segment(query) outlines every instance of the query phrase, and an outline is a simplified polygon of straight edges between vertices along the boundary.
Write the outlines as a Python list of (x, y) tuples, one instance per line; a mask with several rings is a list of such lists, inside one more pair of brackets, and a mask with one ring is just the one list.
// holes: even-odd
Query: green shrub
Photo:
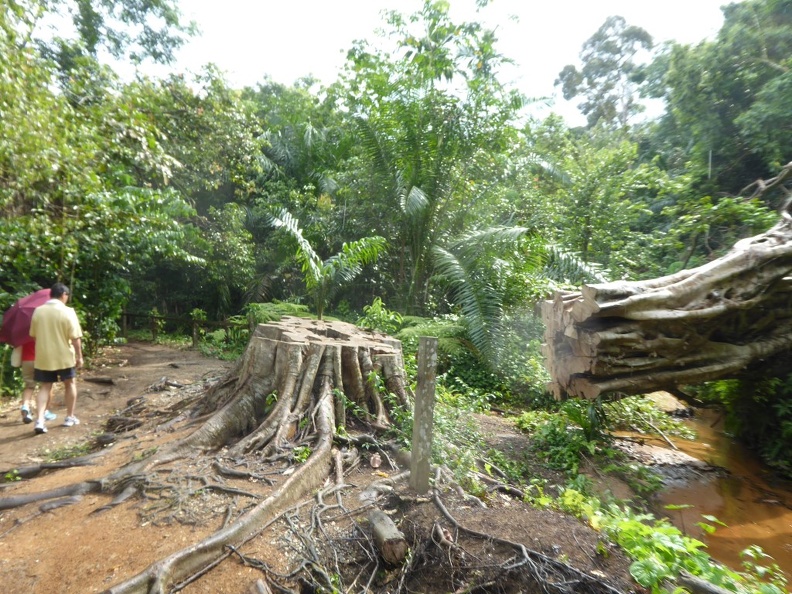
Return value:
[(568, 416), (564, 413), (553, 413), (545, 411), (529, 411), (521, 414), (516, 420), (516, 426), (521, 430), (531, 435), (531, 448), (539, 459), (550, 468), (567, 472), (572, 475), (577, 475), (582, 452), (591, 455), (596, 453), (597, 446), (596, 442), (588, 440), (582, 430), (572, 424)]
[(687, 439), (695, 439), (695, 433), (683, 422), (659, 409), (655, 403), (643, 396), (628, 396), (612, 402), (604, 403), (603, 408), (607, 422), (608, 429), (613, 430), (636, 431), (641, 433), (654, 434), (659, 430), (668, 435), (672, 435)]
[(371, 305), (367, 305), (363, 307), (364, 315), (357, 320), (357, 325), (365, 329), (377, 331), (390, 335), (395, 335), (402, 327), (404, 323), (402, 316), (397, 312), (388, 310), (380, 298), (376, 296)]

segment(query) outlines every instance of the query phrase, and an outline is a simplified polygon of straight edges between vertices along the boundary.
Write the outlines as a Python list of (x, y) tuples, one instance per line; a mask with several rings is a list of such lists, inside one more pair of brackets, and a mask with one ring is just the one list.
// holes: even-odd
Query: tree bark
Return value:
[(549, 390), (558, 398), (574, 396), (592, 399), (602, 394), (613, 392), (635, 394), (718, 379), (739, 377), (792, 350), (792, 201), (782, 209), (780, 221), (766, 233), (740, 241), (724, 256), (700, 267), (645, 281), (623, 281), (583, 286), (580, 292), (556, 294), (554, 299), (541, 305), (546, 330), (544, 350), (546, 366), (551, 376)]

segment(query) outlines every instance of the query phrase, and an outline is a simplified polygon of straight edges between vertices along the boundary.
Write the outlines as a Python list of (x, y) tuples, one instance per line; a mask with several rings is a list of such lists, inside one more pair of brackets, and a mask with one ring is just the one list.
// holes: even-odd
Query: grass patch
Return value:
[(53, 450), (45, 449), (42, 456), (45, 462), (49, 463), (61, 461), (86, 455), (95, 450), (95, 446), (92, 441), (86, 441), (75, 444), (70, 444), (62, 446)]

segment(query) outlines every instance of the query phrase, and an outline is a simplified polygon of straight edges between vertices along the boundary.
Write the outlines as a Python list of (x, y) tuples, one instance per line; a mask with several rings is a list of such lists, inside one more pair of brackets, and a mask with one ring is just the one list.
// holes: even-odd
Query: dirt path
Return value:
[[(0, 513), (0, 540), (8, 552), (0, 558), (0, 591), (10, 594), (99, 592), (150, 562), (195, 538), (201, 532), (178, 524), (162, 527), (141, 528), (137, 510), (128, 506), (117, 509), (112, 513), (92, 514), (108, 500), (106, 496), (90, 495), (78, 504), (47, 513), (34, 504)], [(60, 417), (48, 425), (48, 434), (35, 436), (32, 426), (21, 423), (18, 399), (5, 404), (0, 411), (0, 469), (5, 473), (11, 469), (37, 464), (53, 454), (72, 448), (103, 432), (106, 419), (127, 406), (129, 400), (144, 395), (160, 401), (179, 398), (179, 391), (156, 391), (151, 388), (166, 382), (178, 385), (193, 386), (221, 375), (230, 367), (230, 363), (207, 358), (197, 352), (148, 343), (133, 343), (105, 349), (80, 374), (77, 414), (81, 421), (79, 426), (68, 428), (61, 426), (64, 415), (62, 387), (55, 392), (53, 409)], [(29, 481), (5, 483), (2, 495), (14, 495), (28, 491), (40, 491), (102, 476), (129, 460), (136, 447), (152, 439), (151, 435), (135, 433), (115, 445), (92, 466), (73, 468), (43, 474)], [(107, 378), (113, 383), (96, 383), (90, 379)]]
[[(65, 415), (62, 386), (56, 386), (52, 410), (59, 418), (48, 424), (48, 434), (35, 436), (32, 425), (23, 425), (19, 411), (19, 400), (7, 402), (0, 409), (0, 470), (5, 471), (14, 467), (39, 462), (49, 452), (71, 447), (102, 431), (104, 423), (113, 413), (125, 407), (128, 400), (144, 394), (164, 379), (175, 384), (190, 385), (218, 375), (229, 367), (230, 363), (204, 357), (198, 351), (176, 349), (151, 343), (131, 343), (126, 345), (105, 348), (91, 363), (90, 367), (81, 371), (78, 383), (78, 401), (76, 414), (81, 421), (79, 426), (68, 428), (61, 426)], [(109, 378), (113, 384), (92, 382), (96, 378)]]

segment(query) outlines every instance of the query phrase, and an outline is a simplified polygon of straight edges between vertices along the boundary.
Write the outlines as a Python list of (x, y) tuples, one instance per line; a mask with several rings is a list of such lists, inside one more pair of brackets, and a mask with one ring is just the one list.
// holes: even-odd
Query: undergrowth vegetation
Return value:
[[(644, 465), (636, 463), (614, 444), (614, 432), (628, 431), (633, 434), (674, 436), (683, 439), (694, 439), (693, 431), (642, 396), (624, 397), (609, 401), (554, 400), (543, 390), (546, 377), (539, 349), (540, 339), (535, 329), (525, 334), (526, 343), (499, 346), (497, 367), (484, 360), (467, 339), (464, 325), (455, 315), (428, 319), (404, 316), (390, 310), (377, 298), (356, 321), (360, 327), (393, 335), (402, 340), (406, 373), (413, 387), (417, 373), (416, 353), (419, 336), (438, 336), (440, 344), (433, 432), (433, 461), (447, 466), (463, 489), (486, 500), (489, 491), (481, 479), (482, 473), (515, 486), (524, 493), (525, 501), (536, 507), (556, 510), (574, 515), (602, 534), (603, 552), (608, 542), (619, 545), (633, 561), (630, 571), (637, 582), (654, 593), (668, 590), (682, 570), (722, 588), (736, 593), (784, 594), (786, 582), (783, 572), (757, 545), (744, 550), (742, 571), (720, 565), (706, 553), (703, 543), (684, 534), (665, 519), (657, 519), (638, 501), (622, 501), (596, 491), (583, 469), (597, 468), (597, 472), (612, 475), (627, 483), (639, 498), (648, 498), (662, 487), (661, 478)], [(288, 315), (308, 316), (305, 306), (288, 303), (250, 304), (243, 316), (231, 317), (223, 327), (200, 333), (199, 349), (206, 355), (226, 359), (236, 358), (245, 350), (254, 326)], [(495, 410), (510, 415), (516, 428), (527, 435), (530, 450), (517, 456), (487, 446), (474, 415)], [(376, 373), (369, 378), (385, 396), (394, 422), (386, 437), (405, 448), (411, 447), (413, 412), (397, 403)], [(717, 397), (729, 403), (731, 416), (745, 410), (745, 385), (717, 381), (700, 392), (699, 398)], [(778, 423), (791, 423), (782, 405), (768, 396), (780, 387), (759, 380), (753, 384), (750, 401), (766, 403), (775, 411)], [(191, 343), (186, 333), (169, 333), (162, 327), (156, 342), (184, 349)], [(714, 531), (719, 523), (714, 517), (703, 517), (699, 525), (705, 532)], [(78, 448), (50, 453), (51, 460), (86, 453)], [(551, 481), (536, 472), (536, 463), (563, 478)], [(130, 330), (129, 338), (151, 340), (151, 330)], [(335, 397), (344, 397), (349, 415), (365, 414), (339, 392)], [(309, 454), (310, 450), (294, 452), (297, 462)], [(205, 319), (201, 311), (193, 312), (193, 319)]]

